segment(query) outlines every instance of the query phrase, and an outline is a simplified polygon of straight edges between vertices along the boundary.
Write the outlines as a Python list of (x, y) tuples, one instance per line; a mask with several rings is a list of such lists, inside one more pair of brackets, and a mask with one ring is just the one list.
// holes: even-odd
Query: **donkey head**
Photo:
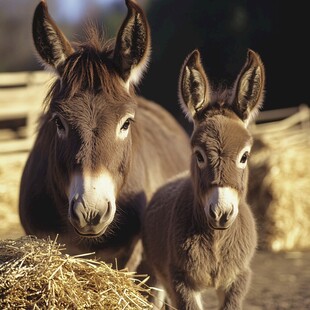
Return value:
[[(130, 168), (134, 129), (133, 130), (137, 105), (134, 94), (134, 86), (139, 80), (146, 67), (150, 52), (150, 40), (149, 27), (142, 9), (132, 0), (126, 0), (128, 13), (118, 33), (115, 41), (103, 42), (95, 27), (88, 28), (88, 41), (73, 46), (57, 26), (49, 14), (46, 3), (42, 0), (37, 6), (33, 20), (33, 38), (36, 49), (43, 63), (57, 73), (58, 78), (50, 91), (46, 125), (51, 137), (52, 158), (54, 178), (65, 179), (64, 184), (57, 190), (66, 194), (69, 203), (68, 216), (77, 233), (86, 237), (98, 237), (104, 233), (114, 218), (116, 210), (116, 201), (118, 194), (125, 183)], [(55, 180), (55, 185), (60, 180)]]
[(247, 185), (247, 161), (252, 147), (252, 137), (247, 128), (249, 122), (257, 113), (263, 101), (265, 76), (264, 67), (258, 55), (252, 50), (248, 51), (247, 59), (232, 89), (220, 92), (212, 91), (206, 74), (202, 66), (199, 51), (195, 49), (186, 59), (181, 72), (179, 83), (179, 95), (181, 104), (185, 113), (194, 123), (193, 133), (191, 137), (192, 155), (191, 169), (194, 189), (198, 204), (203, 207), (209, 226), (215, 229), (226, 229), (233, 223), (237, 216), (241, 200), (245, 200)]

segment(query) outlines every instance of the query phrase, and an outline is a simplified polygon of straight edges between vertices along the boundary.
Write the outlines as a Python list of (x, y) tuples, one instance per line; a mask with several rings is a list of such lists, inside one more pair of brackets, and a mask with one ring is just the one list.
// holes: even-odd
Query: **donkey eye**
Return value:
[(246, 162), (249, 157), (249, 153), (247, 150), (242, 156), (240, 160), (240, 163), (245, 164), (243, 163), (247, 163)]
[(68, 127), (64, 120), (59, 115), (55, 114), (54, 113), (52, 120), (53, 120), (55, 124), (57, 129), (57, 133), (60, 138), (62, 138), (66, 137), (68, 131), (67, 129)]
[(116, 127), (116, 137), (121, 140), (125, 140), (127, 137), (130, 131), (129, 132), (129, 128), (132, 122), (134, 122), (134, 114), (131, 113), (131, 114), (124, 116), (119, 122)]
[(205, 153), (201, 151), (196, 149), (194, 152), (194, 156), (195, 156), (198, 167), (201, 169), (205, 168), (207, 161)]
[(195, 154), (196, 158), (198, 163), (203, 163), (204, 162), (204, 158), (202, 154), (200, 153), (202, 152), (196, 151)]
[(128, 118), (124, 123), (121, 128), (121, 130), (125, 131), (129, 129), (130, 125), (133, 120), (134, 119)]
[(193, 156), (195, 156), (196, 161), (199, 168), (201, 169), (205, 168), (205, 167), (207, 163), (207, 158), (205, 153), (203, 149), (204, 148), (198, 147), (200, 146), (195, 146), (193, 149)]
[(61, 117), (55, 116), (54, 119), (54, 121), (56, 125), (58, 131), (65, 131), (65, 127), (62, 122), (60, 118)]
[(251, 145), (249, 144), (244, 147), (244, 148), (239, 151), (241, 152), (239, 152), (235, 162), (237, 167), (237, 168), (241, 169), (245, 169), (246, 168), (248, 159), (250, 155)]

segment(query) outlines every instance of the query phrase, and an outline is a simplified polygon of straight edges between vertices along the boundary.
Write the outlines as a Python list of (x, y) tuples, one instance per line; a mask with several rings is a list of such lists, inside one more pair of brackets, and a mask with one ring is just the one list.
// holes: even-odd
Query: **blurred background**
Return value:
[[(265, 65), (267, 80), (264, 110), (289, 107), (310, 102), (310, 94), (308, 90), (310, 62), (310, 47), (309, 43), (310, 29), (308, 22), (308, 12), (305, 1), (286, 2), (278, 0), (268, 1), (220, 0), (138, 0), (139, 5), (146, 11), (152, 34), (152, 55), (149, 69), (139, 87), (139, 92), (149, 99), (156, 101), (173, 112), (184, 126), (188, 125), (176, 104), (177, 98), (177, 84), (180, 68), (186, 56), (195, 48), (200, 48), (205, 68), (213, 84), (231, 85), (242, 66), (245, 60), (247, 48), (251, 48), (259, 53)], [(31, 23), (34, 9), (38, 2), (33, 0), (0, 0), (0, 72), (27, 71), (42, 69), (34, 54), (31, 32)], [(115, 36), (126, 14), (126, 8), (124, 0), (46, 0), (51, 14), (68, 38), (72, 40), (83, 40), (83, 22), (87, 19), (91, 19), (104, 29), (107, 37)]]
[[(310, 270), (309, 266), (310, 254), (310, 167), (309, 163), (310, 145), (310, 93), (308, 89), (310, 65), (310, 39), (309, 15), (306, 1), (254, 0), (250, 1), (240, 0), (136, 0), (146, 13), (150, 25), (152, 40), (152, 53), (149, 67), (138, 88), (138, 93), (151, 100), (158, 102), (173, 114), (190, 134), (192, 126), (185, 118), (178, 104), (177, 88), (180, 70), (186, 56), (195, 48), (200, 49), (204, 66), (210, 81), (215, 87), (220, 85), (231, 86), (245, 61), (248, 47), (260, 54), (266, 70), (266, 86), (264, 106), (256, 122), (251, 129), (254, 137), (254, 146), (251, 154), (248, 199), (256, 218), (259, 235), (259, 250), (254, 261), (254, 275), (252, 288), (247, 298), (246, 310), (275, 309), (310, 309)], [(17, 238), (24, 235), (18, 216), (18, 200), (20, 177), (27, 158), (36, 137), (35, 126), (51, 76), (44, 72), (34, 50), (31, 31), (33, 13), (40, 0), (0, 0), (0, 221), (0, 239)], [(83, 26), (89, 19), (103, 29), (107, 39), (115, 36), (127, 13), (125, 0), (46, 0), (51, 15), (68, 38), (73, 41), (82, 41), (84, 37)], [(216, 305), (212, 306), (213, 297), (209, 309), (216, 309)]]

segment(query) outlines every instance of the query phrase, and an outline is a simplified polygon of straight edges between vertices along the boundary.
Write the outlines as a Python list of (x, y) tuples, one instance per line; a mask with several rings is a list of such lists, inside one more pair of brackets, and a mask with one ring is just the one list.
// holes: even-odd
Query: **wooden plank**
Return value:
[[(24, 128), (26, 123), (26, 127), (24, 131), (28, 138), (34, 131), (36, 121), (43, 109), (43, 102), (48, 90), (49, 85), (53, 80), (53, 76), (49, 73), (45, 71), (35, 71), (33, 72), (24, 72), (4, 73), (0, 73), (0, 128), (2, 129), (9, 128), (16, 132), (20, 131), (16, 126), (21, 123)], [(18, 120), (23, 120), (23, 122), (17, 121)]]
[[(285, 131), (290, 130), (290, 131), (295, 130), (305, 130), (309, 131), (310, 127), (310, 108), (306, 105), (300, 105), (299, 107), (286, 109), (274, 110), (266, 111), (270, 114), (267, 114), (268, 118), (264, 118), (269, 120), (269, 122), (256, 123), (250, 124), (250, 129), (253, 134), (271, 134)], [(281, 117), (278, 121), (275, 117), (280, 115)], [(289, 116), (281, 118), (288, 113)]]
[[(8, 135), (12, 137), (11, 138), (0, 141), (0, 154), (8, 154), (18, 152), (28, 152), (32, 148), (35, 137), (35, 129), (37, 124), (37, 120), (40, 114), (43, 110), (43, 101), (47, 93), (49, 85), (53, 82), (53, 76), (51, 73), (44, 71), (34, 71), (32, 72), (10, 72), (0, 73), (0, 114), (1, 132), (12, 132)], [(23, 132), (24, 139), (17, 139), (20, 132)], [(17, 126), (23, 126), (19, 128), (14, 128)], [(16, 120), (23, 120), (22, 122)]]
[(0, 88), (11, 87), (13, 86), (40, 85), (50, 81), (53, 77), (53, 74), (49, 72), (41, 70), (42, 71), (38, 71), (28, 72), (27, 71), (21, 72), (10, 72), (0, 73)]
[(40, 87), (34, 86), (11, 88), (0, 88), (0, 107), (6, 104), (14, 105), (14, 101), (27, 103), (31, 103), (31, 100), (35, 100), (37, 98), (39, 99), (35, 101), (41, 100), (44, 97), (47, 92), (47, 88), (43, 85), (38, 86)]
[(269, 110), (263, 111), (260, 112), (256, 120), (256, 123), (268, 122), (273, 121), (281, 120), (290, 116), (300, 111), (304, 111), (309, 109), (308, 105), (306, 104), (300, 104), (299, 106), (286, 108)]
[(30, 89), (20, 90), (10, 89), (0, 90), (0, 119), (5, 119), (14, 118), (15, 116), (22, 115), (26, 116), (32, 113), (37, 113), (43, 110), (43, 103), (46, 93), (46, 91), (42, 88), (37, 89)]
[(34, 143), (34, 136), (24, 139), (17, 139), (6, 141), (1, 141), (0, 144), (0, 154), (12, 153), (17, 152), (29, 152), (31, 149)]

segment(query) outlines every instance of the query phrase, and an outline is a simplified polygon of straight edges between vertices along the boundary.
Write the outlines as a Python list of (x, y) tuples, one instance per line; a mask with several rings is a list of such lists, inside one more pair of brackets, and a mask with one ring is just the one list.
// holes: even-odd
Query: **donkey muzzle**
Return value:
[(214, 229), (224, 230), (231, 226), (231, 225), (237, 217), (239, 200), (237, 191), (229, 187), (216, 187), (211, 190), (208, 196), (205, 209), (205, 212), (209, 225)]
[(105, 203), (99, 207), (89, 205), (84, 201), (82, 197), (76, 196), (70, 201), (69, 208), (69, 219), (75, 230), (78, 234), (84, 237), (96, 237), (101, 236), (105, 232), (109, 225), (113, 221), (114, 213), (112, 203), (109, 201), (105, 201)]
[(93, 176), (88, 174), (74, 173), (71, 180), (68, 196), (69, 200), (69, 207), (68, 214), (70, 223), (72, 224), (78, 234), (84, 237), (94, 238), (103, 235), (113, 220), (116, 210), (115, 195), (115, 191), (113, 179), (107, 171), (97, 176)]
[(232, 205), (229, 207), (225, 208), (225, 211), (223, 211), (219, 208), (211, 204), (209, 207), (209, 224), (210, 224), (212, 228), (221, 230), (226, 229), (231, 225), (234, 219), (233, 217), (234, 213), (234, 206)]

